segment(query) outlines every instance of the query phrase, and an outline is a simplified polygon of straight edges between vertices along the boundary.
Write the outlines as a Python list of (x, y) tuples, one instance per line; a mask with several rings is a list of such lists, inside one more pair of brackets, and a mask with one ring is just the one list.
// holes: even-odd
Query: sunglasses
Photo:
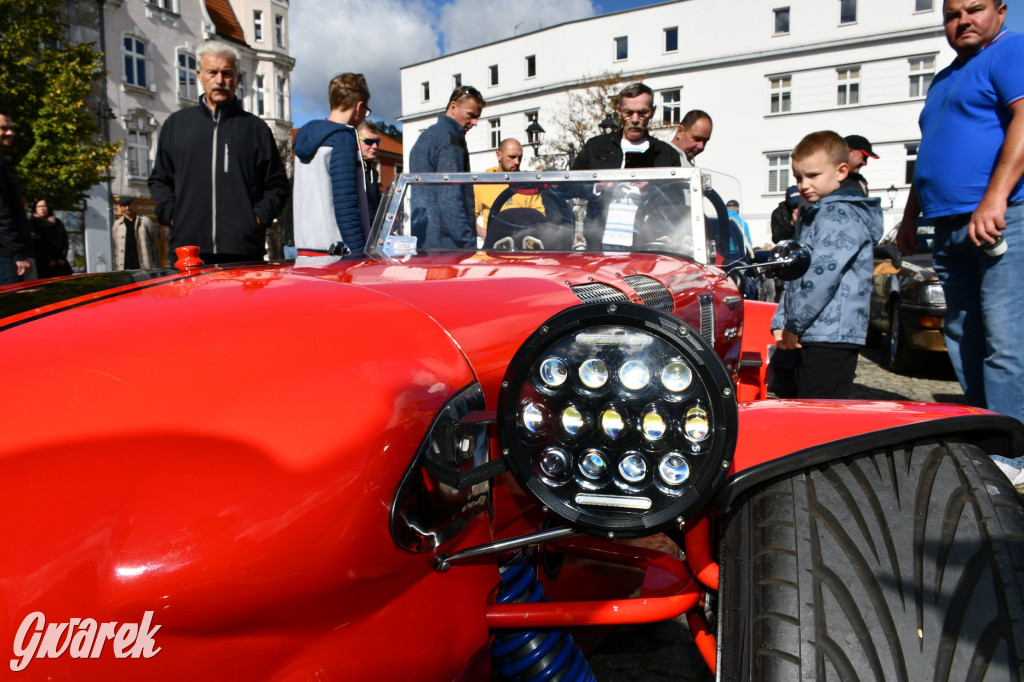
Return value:
[(453, 91), (449, 99), (449, 102), (457, 101), (466, 96), (470, 97), (477, 100), (483, 100), (481, 93), (475, 88), (471, 86), (460, 86)]
[(358, 139), (364, 143), (371, 146), (380, 145), (381, 141), (381, 138), (369, 138), (359, 137)]

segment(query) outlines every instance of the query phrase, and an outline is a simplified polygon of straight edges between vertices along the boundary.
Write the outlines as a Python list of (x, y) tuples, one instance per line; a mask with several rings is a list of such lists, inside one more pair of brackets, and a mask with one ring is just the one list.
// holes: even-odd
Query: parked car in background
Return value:
[(936, 354), (946, 350), (942, 329), (946, 308), (943, 291), (932, 266), (932, 248), (934, 237), (934, 226), (926, 221), (918, 225), (918, 252), (908, 257), (900, 253), (895, 242), (898, 225), (887, 232), (875, 248), (875, 265), (870, 307), (868, 345), (875, 345), (887, 337), (889, 346), (889, 367), (894, 373), (909, 374), (938, 359)]
[[(910, 402), (771, 400), (763, 386), (775, 304), (745, 299), (720, 266), (700, 170), (667, 168), (533, 173), (403, 174), (384, 199), (363, 253), (208, 267), (184, 246), (176, 268), (99, 274), (28, 283), (0, 289), (0, 356), (6, 358), (0, 404), (0, 632), (14, 680), (574, 680), (590, 680), (583, 634), (685, 616), (702, 661), (723, 680), (1020, 680), (1024, 672), (1024, 504), (989, 456), (1024, 454), (1024, 424), (974, 407)], [(502, 184), (542, 202), (495, 202), (483, 248), (441, 248), (421, 235), (470, 234), (473, 226), (440, 222), (440, 201), (466, 196), (480, 184)], [(807, 270), (811, 255), (788, 241), (776, 247), (775, 274), (791, 280)]]

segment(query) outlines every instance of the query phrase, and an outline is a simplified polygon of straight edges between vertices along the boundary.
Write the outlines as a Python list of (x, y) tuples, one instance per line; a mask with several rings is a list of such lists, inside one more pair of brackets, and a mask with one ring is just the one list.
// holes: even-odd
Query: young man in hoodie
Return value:
[(295, 140), (296, 165), (294, 171), (293, 207), (294, 241), (299, 254), (310, 255), (326, 254), (340, 241), (349, 252), (357, 253), (364, 250), (370, 227), (362, 157), (357, 140), (357, 127), (367, 118), (370, 93), (363, 74), (344, 73), (333, 78), (328, 87), (330, 114), (326, 120), (311, 121), (300, 129)]
[(800, 350), (796, 370), (796, 398), (848, 398), (853, 384), (859, 351), (866, 341), (869, 301), (873, 271), (873, 244), (882, 236), (883, 218), (879, 198), (862, 197), (857, 189), (841, 189), (840, 185), (849, 173), (848, 146), (842, 137), (831, 131), (820, 131), (806, 136), (796, 147), (791, 156), (794, 177), (801, 195), (810, 205), (800, 214), (799, 236), (811, 251), (811, 267), (802, 278), (788, 285), (771, 323), (778, 350)]

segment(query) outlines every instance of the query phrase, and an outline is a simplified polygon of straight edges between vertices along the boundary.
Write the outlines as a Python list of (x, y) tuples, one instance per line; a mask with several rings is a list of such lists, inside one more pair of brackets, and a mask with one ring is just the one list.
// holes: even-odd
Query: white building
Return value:
[[(619, 73), (627, 81), (641, 79), (655, 90), (658, 111), (651, 129), (661, 139), (670, 140), (680, 117), (692, 108), (706, 110), (714, 120), (713, 137), (697, 164), (738, 178), (743, 193), (739, 199), (742, 213), (754, 230), (767, 237), (769, 214), (783, 198), (790, 181), (790, 151), (806, 133), (823, 129), (868, 137), (879, 157), (864, 169), (872, 195), (881, 196), (888, 225), (900, 216), (909, 186), (919, 135), (917, 120), (931, 77), (955, 57), (944, 38), (940, 0), (680, 0), (562, 24), (402, 68), (403, 131), (407, 155), (421, 131), (435, 123), (456, 83), (477, 86), (487, 101), (479, 126), (467, 134), (472, 170), (483, 170), (496, 164), (493, 150), (500, 139), (511, 136), (527, 143), (526, 127), (535, 115), (549, 139), (559, 136), (568, 91), (603, 73)], [(533, 154), (526, 146), (524, 169)], [(541, 145), (540, 155), (552, 150)]]
[(92, 42), (106, 55), (107, 76), (99, 88), (98, 117), (103, 138), (122, 145), (112, 164), (110, 185), (96, 185), (87, 200), (84, 218), (84, 254), (88, 271), (104, 271), (111, 266), (110, 224), (114, 215), (112, 200), (124, 196), (136, 197), (139, 211), (153, 216), (147, 181), (154, 160), (159, 129), (171, 113), (197, 104), (202, 89), (197, 80), (195, 50), (203, 41), (215, 38), (230, 43), (240, 51), (240, 83), (237, 94), (245, 109), (265, 118), (283, 150), (290, 149), (290, 73), (295, 61), (288, 55), (288, 0), (100, 0), (95, 3), (68, 4), (69, 39), (76, 42)]

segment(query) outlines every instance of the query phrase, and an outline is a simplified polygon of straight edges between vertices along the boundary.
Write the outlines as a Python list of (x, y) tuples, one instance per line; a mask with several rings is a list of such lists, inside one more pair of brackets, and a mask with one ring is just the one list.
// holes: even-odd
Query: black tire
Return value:
[(914, 350), (910, 348), (903, 326), (900, 321), (901, 309), (899, 302), (895, 302), (891, 307), (890, 320), (889, 351), (889, 370), (898, 374), (907, 374), (913, 372), (917, 367), (917, 356)]
[(908, 449), (896, 448), (828, 464), (767, 484), (737, 503), (726, 519), (722, 545), (719, 632), (719, 669), (722, 680), (1024, 680), (1024, 506), (1007, 479), (978, 448), (960, 443), (921, 442)]

